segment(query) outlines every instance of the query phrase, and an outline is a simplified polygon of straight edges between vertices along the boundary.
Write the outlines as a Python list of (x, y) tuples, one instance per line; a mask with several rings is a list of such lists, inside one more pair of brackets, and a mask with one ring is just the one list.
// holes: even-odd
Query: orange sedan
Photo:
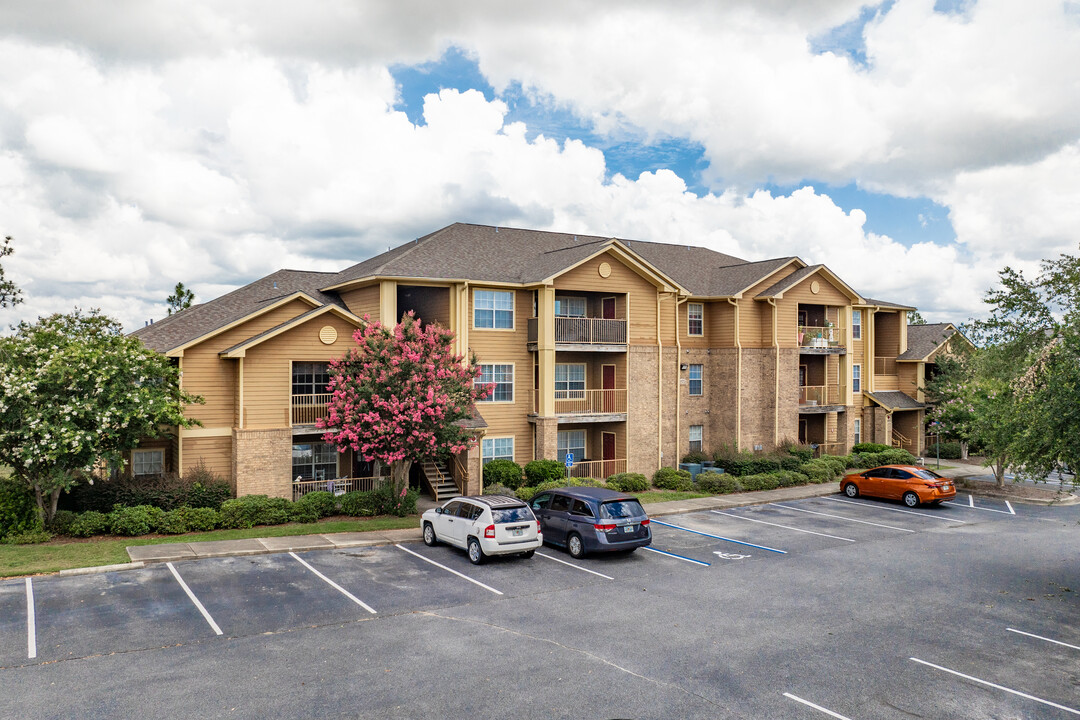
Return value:
[(853, 498), (863, 495), (900, 500), (908, 507), (914, 508), (923, 503), (936, 505), (945, 500), (955, 499), (956, 491), (953, 481), (921, 466), (909, 465), (888, 465), (845, 476), (841, 482), (841, 491), (847, 496)]

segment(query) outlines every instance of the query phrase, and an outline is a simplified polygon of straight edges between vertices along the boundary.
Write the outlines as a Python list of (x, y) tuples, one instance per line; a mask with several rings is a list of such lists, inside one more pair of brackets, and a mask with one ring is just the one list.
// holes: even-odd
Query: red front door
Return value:
[(608, 462), (615, 460), (616, 440), (614, 433), (604, 432), (602, 435), (602, 459), (605, 460), (603, 473), (605, 478), (615, 473), (616, 471), (614, 462)]
[(602, 319), (615, 319), (616, 307), (616, 299), (613, 297), (607, 297), (602, 299)]
[(603, 412), (618, 412), (617, 408), (615, 366), (613, 365), (602, 365)]

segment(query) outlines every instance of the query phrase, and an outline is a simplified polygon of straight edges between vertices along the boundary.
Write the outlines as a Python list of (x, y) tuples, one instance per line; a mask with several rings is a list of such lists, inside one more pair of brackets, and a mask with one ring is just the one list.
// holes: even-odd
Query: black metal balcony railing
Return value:
[[(627, 344), (627, 321), (623, 319), (614, 319), (579, 317), (555, 317), (555, 343), (594, 344)], [(538, 318), (529, 318), (528, 323), (528, 342), (535, 344), (538, 340)]]

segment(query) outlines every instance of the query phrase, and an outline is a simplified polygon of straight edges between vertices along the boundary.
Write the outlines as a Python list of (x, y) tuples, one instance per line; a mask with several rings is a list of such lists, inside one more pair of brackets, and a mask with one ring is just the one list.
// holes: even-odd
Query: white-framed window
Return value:
[(691, 364), (689, 367), (689, 382), (688, 380), (689, 395), (694, 396), (699, 396), (703, 395), (703, 365), (699, 364)]
[(862, 317), (861, 310), (856, 309), (852, 311), (852, 333), (853, 339), (861, 339)]
[(703, 336), (703, 326), (704, 304), (700, 303), (687, 303), (688, 324), (687, 333), (691, 336)]
[(861, 443), (861, 419), (854, 419), (854, 429), (853, 436), (854, 444), (858, 444)]
[(582, 297), (565, 297), (557, 296), (555, 299), (555, 315), (561, 317), (586, 317), (587, 311), (587, 305), (586, 298)]
[(861, 392), (861, 364), (853, 364), (852, 369), (852, 388), (853, 392), (857, 393)]
[(492, 393), (481, 402), (513, 402), (514, 398), (513, 388), (514, 374), (514, 364), (480, 364), (480, 376), (474, 381), (474, 385), (486, 385), (494, 383), (495, 387)]
[(586, 449), (586, 431), (583, 429), (576, 430), (558, 431), (557, 440), (558, 457), (560, 460), (564, 459), (567, 453), (572, 453), (574, 458), (574, 462), (580, 462), (586, 458), (585, 447)]
[(481, 290), (477, 288), (474, 292), (474, 328), (483, 329), (514, 329), (514, 291)]
[(555, 399), (582, 399), (585, 395), (585, 364), (557, 364), (555, 368)]
[(689, 451), (693, 452), (702, 451), (703, 429), (703, 425), (691, 425), (689, 428)]
[(152, 449), (148, 450), (134, 450), (132, 453), (132, 472), (134, 476), (159, 475), (164, 471), (164, 451), (159, 449), (155, 450)]
[(482, 464), (485, 464), (493, 460), (498, 459), (514, 460), (514, 437), (484, 437), (481, 444)]
[(292, 362), (292, 395), (310, 395), (327, 394), (329, 381), (328, 362)]
[(292, 444), (292, 475), (294, 481), (309, 480), (323, 480), (336, 479), (338, 475), (337, 468), (337, 452), (335, 447), (329, 443), (317, 442)]

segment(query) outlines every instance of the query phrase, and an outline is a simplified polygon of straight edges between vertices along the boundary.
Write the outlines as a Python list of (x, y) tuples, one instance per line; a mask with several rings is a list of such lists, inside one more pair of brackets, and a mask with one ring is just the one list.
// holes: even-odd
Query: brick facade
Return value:
[(236, 480), (236, 495), (262, 494), (292, 499), (292, 432), (290, 428), (277, 429), (245, 430), (233, 429), (233, 476)]

